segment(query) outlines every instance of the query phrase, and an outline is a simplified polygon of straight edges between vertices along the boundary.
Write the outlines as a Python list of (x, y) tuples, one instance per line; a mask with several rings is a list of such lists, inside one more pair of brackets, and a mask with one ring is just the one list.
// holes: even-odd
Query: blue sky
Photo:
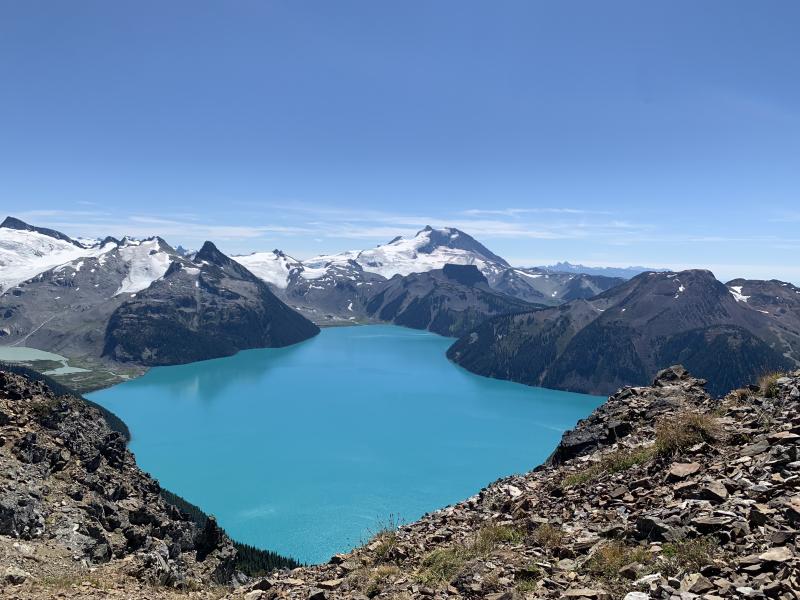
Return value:
[(160, 234), (174, 244), (196, 246), (208, 237), (229, 253), (280, 247), (297, 256), (371, 246), (430, 224), (459, 226), (514, 263), (529, 265), (560, 260), (598, 264), (712, 268), (721, 279), (739, 275), (800, 281), (800, 3), (720, 1), (402, 1), (93, 1), (53, 2), (0, 0), (0, 210), (75, 235)]

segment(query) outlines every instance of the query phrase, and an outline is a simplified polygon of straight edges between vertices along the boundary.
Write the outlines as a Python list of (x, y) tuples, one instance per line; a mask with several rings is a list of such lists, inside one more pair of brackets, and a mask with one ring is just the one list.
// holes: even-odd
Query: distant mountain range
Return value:
[(567, 262), (558, 262), (552, 265), (535, 267), (538, 269), (546, 272), (563, 273), (577, 273), (618, 278), (629, 279), (643, 272), (668, 272), (668, 269), (660, 269), (637, 266), (631, 266), (622, 268), (601, 266), (602, 267), (592, 267), (579, 264), (574, 264)]
[(302, 261), (290, 257), (279, 250), (232, 257), (272, 286), (281, 298), (296, 309), (321, 324), (349, 321), (375, 317), (365, 307), (372, 297), (383, 289), (380, 284), (388, 279), (441, 270), (447, 265), (472, 265), (483, 275), (489, 288), (494, 292), (539, 305), (553, 306), (578, 297), (589, 297), (623, 282), (621, 278), (549, 272), (538, 269), (516, 268), (464, 232), (453, 228), (436, 229), (425, 227), (409, 238), (397, 237), (386, 244), (371, 249), (318, 256)]
[[(683, 361), (692, 372), (710, 379), (714, 389), (726, 389), (769, 370), (796, 364), (800, 355), (800, 291), (786, 282), (735, 280), (723, 286), (707, 271), (662, 272), (633, 267), (626, 269), (588, 268), (567, 263), (531, 268), (514, 267), (467, 234), (454, 228), (423, 228), (410, 238), (398, 237), (379, 247), (297, 260), (279, 250), (227, 257), (208, 241), (198, 252), (174, 249), (162, 238), (74, 240), (58, 231), (35, 227), (9, 216), (0, 226), (0, 343), (52, 351), (92, 368), (104, 364), (112, 374), (124, 366), (139, 368), (228, 355), (245, 348), (288, 345), (315, 335), (318, 325), (389, 322), (460, 338), (448, 353), (453, 360), (480, 374), (562, 389), (606, 394), (621, 385), (645, 383), (662, 366)], [(100, 380), (85, 384), (91, 388), (111, 382)]]

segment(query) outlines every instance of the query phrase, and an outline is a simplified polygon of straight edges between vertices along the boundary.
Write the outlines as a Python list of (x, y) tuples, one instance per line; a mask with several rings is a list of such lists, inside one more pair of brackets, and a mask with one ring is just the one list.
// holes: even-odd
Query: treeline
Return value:
[(31, 380), (44, 382), (56, 395), (68, 395), (82, 400), (91, 406), (99, 410), (110, 428), (124, 436), (125, 440), (130, 442), (131, 436), (130, 431), (126, 424), (117, 416), (112, 412), (100, 405), (85, 398), (77, 392), (47, 376), (34, 370), (24, 366), (10, 363), (0, 362), (0, 370), (11, 372), (24, 376)]
[[(283, 556), (273, 551), (259, 549), (251, 545), (233, 541), (235, 547), (237, 551), (236, 568), (247, 575), (254, 577), (265, 575), (277, 569), (292, 569), (303, 565), (292, 558)], [(188, 514), (193, 521), (201, 528), (205, 526), (208, 515), (195, 505), (176, 494), (162, 488), (161, 494), (165, 501), (175, 506)]]

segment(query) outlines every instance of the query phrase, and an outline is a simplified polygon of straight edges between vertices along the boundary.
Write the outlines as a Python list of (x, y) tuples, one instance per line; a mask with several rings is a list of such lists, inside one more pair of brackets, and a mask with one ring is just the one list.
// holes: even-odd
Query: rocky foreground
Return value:
[(502, 600), (528, 598), (607, 599), (771, 598), (785, 600), (800, 598), (800, 565), (797, 529), (800, 518), (800, 370), (787, 377), (766, 378), (761, 389), (740, 389), (716, 400), (704, 391), (704, 381), (690, 377), (680, 366), (661, 371), (652, 387), (624, 388), (565, 437), (546, 465), (524, 475), (502, 479), (463, 502), (427, 516), (415, 523), (379, 533), (369, 544), (348, 554), (334, 556), (329, 564), (281, 573), (235, 591), (230, 598), (266, 599), (459, 598)]
[(161, 499), (159, 483), (139, 469), (121, 434), (111, 431), (98, 410), (76, 398), (55, 395), (45, 384), (0, 370), (0, 598), (97, 597), (147, 598), (172, 596), (172, 589), (203, 589), (207, 595), (220, 595), (220, 584), (229, 584), (234, 577), (235, 548), (213, 520), (201, 530), (187, 516)]
[[(408, 598), (460, 598), (500, 600), (544, 598), (645, 600), (649, 599), (742, 598), (787, 600), (800, 598), (800, 566), (797, 530), (800, 519), (800, 372), (766, 378), (759, 387), (737, 390), (720, 399), (710, 398), (700, 381), (678, 366), (660, 372), (652, 387), (624, 388), (566, 435), (547, 464), (529, 473), (500, 480), (473, 497), (403, 527), (388, 527), (362, 548), (332, 558), (328, 564), (279, 572), (234, 588), (214, 586), (230, 576), (229, 541), (194, 529), (179, 513), (161, 504), (156, 483), (137, 469), (131, 457), (90, 410), (39, 387), (31, 400), (20, 386), (29, 382), (5, 375), (0, 386), (0, 574), (0, 598), (166, 598), (178, 593), (203, 598), (226, 596), (230, 600)], [(94, 424), (87, 431), (87, 414)]]

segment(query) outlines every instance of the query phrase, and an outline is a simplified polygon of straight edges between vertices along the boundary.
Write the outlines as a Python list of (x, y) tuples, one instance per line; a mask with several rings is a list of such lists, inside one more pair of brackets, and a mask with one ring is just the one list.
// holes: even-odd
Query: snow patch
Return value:
[(742, 294), (742, 286), (729, 286), (729, 290), (737, 302), (747, 302), (750, 296), (746, 296)]

